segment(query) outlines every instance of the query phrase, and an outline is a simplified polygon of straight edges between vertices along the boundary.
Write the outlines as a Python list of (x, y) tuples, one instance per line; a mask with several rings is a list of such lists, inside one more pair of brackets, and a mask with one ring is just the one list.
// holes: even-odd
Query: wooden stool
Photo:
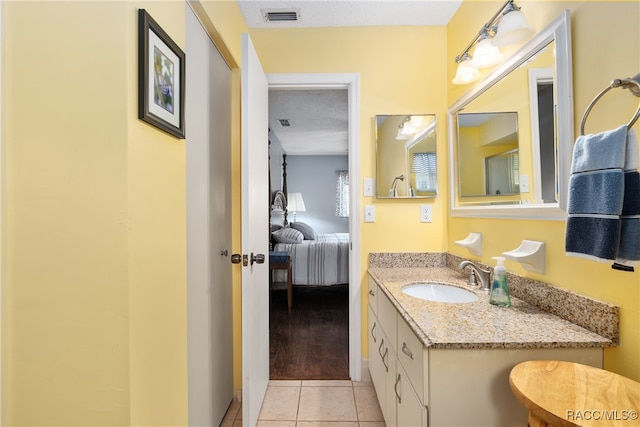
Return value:
[(560, 361), (523, 361), (513, 368), (509, 377), (509, 382), (514, 395), (529, 411), (529, 427), (584, 427), (593, 426), (601, 427), (636, 426), (640, 425), (638, 414), (640, 410), (640, 383), (608, 371), (576, 363)]
[(287, 270), (287, 292), (288, 310), (291, 311), (292, 305), (292, 273), (291, 258), (287, 252), (283, 252), (269, 251), (269, 288), (271, 293), (273, 282), (273, 271), (278, 270)]

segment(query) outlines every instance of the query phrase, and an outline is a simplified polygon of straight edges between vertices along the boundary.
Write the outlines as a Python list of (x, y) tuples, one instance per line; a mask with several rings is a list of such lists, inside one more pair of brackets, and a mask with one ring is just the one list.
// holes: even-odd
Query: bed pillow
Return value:
[(305, 240), (316, 240), (317, 236), (317, 234), (313, 228), (307, 224), (302, 222), (294, 222), (290, 224), (290, 227), (301, 232), (303, 235)]
[(276, 242), (281, 243), (301, 243), (304, 238), (303, 234), (299, 231), (292, 228), (287, 227), (273, 232), (272, 235)]

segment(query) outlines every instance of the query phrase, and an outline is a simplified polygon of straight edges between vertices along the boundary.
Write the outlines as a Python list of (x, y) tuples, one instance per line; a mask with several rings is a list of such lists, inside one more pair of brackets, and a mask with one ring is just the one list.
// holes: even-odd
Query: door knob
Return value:
[(253, 255), (255, 254), (251, 253), (251, 265), (255, 264), (253, 263), (263, 264), (265, 260), (265, 255), (263, 254), (259, 254)]
[(240, 254), (232, 254), (231, 257), (231, 262), (235, 264), (238, 264), (242, 262), (242, 255)]

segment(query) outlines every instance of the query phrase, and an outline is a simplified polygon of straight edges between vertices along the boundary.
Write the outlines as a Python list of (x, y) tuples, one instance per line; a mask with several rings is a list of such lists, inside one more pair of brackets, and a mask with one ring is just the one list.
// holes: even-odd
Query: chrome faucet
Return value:
[(468, 260), (460, 262), (459, 268), (462, 269), (466, 268), (467, 266), (471, 268), (471, 273), (469, 279), (469, 285), (477, 285), (476, 276), (480, 279), (480, 284), (479, 286), (481, 290), (488, 291), (490, 290), (490, 279), (491, 271), (480, 268), (479, 266)]

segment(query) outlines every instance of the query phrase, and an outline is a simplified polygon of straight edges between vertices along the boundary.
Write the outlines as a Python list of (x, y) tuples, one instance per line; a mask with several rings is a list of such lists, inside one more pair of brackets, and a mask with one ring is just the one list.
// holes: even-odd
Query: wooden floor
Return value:
[(348, 285), (326, 287), (294, 287), (292, 312), (287, 312), (286, 291), (273, 291), (270, 318), (270, 379), (275, 380), (340, 380), (349, 379)]

